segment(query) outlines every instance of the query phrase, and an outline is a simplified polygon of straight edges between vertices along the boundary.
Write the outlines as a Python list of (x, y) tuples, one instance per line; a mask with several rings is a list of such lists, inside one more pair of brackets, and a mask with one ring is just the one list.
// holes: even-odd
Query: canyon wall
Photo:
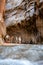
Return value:
[[(33, 42), (37, 43), (35, 42), (41, 42), (43, 39), (43, 0), (7, 0), (6, 3), (5, 9), (6, 7), (5, 16), (5, 21), (7, 29), (7, 33), (11, 36), (13, 35), (15, 38), (16, 36), (19, 37), (19, 35), (22, 39), (22, 40), (26, 41), (33, 40)], [(9, 33), (9, 31), (10, 31), (10, 32)], [(13, 33), (12, 34), (12, 32), (13, 32)], [(25, 37), (25, 35), (26, 35), (26, 36)]]

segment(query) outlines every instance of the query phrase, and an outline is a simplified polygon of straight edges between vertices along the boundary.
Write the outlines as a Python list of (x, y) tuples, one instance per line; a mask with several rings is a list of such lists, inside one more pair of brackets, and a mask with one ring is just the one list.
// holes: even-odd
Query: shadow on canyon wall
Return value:
[[(35, 43), (43, 43), (43, 0), (41, 3), (41, 0), (38, 1), (36, 0), (37, 1), (33, 0), (28, 2), (28, 0), (26, 1), (27, 0), (24, 1), (20, 0), (20, 2), (16, 3), (16, 0), (14, 3), (14, 0), (10, 2), (10, 0), (8, 0), (6, 4), (6, 7), (5, 20), (7, 28), (8, 39), (5, 39), (6, 42), (11, 42), (24, 43), (32, 43), (30, 44)], [(10, 3), (12, 2), (12, 4)], [(9, 6), (8, 4), (9, 2)], [(18, 1), (19, 0), (17, 0), (17, 1)], [(29, 4), (28, 5), (28, 3), (29, 3)]]

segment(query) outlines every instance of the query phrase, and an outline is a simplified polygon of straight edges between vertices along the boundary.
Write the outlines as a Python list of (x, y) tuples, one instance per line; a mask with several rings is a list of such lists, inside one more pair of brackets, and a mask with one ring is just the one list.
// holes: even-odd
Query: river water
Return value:
[(28, 45), (22, 44), (21, 45), (17, 45), (9, 47), (5, 46), (7, 47), (3, 46), (0, 46), (0, 65), (43, 65), (43, 45), (32, 45), (26, 44)]

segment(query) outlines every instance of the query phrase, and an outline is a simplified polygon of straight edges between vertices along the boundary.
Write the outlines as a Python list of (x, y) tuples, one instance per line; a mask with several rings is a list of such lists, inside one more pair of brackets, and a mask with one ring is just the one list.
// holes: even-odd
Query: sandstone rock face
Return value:
[[(15, 36), (15, 33), (17, 33), (16, 36), (18, 33), (17, 32), (20, 32), (21, 36), (24, 38), (25, 34), (26, 34), (26, 38), (25, 39), (28, 39), (29, 40), (29, 39), (33, 39), (34, 38), (35, 39), (39, 38), (41, 36), (43, 37), (43, 14), (42, 14), (42, 11), (43, 11), (43, 0), (31, 0), (31, 1), (29, 0), (29, 1), (28, 0), (8, 0), (6, 1), (6, 5), (5, 8), (6, 8), (6, 12), (5, 12), (5, 23), (6, 23), (6, 27), (12, 26), (12, 25), (16, 25), (17, 26), (17, 28), (15, 29), (14, 27), (13, 30), (11, 29), (11, 27), (9, 29), (11, 33), (8, 32), (9, 34), (12, 34), (12, 31), (15, 32), (14, 35)], [(22, 29), (24, 28), (27, 29), (28, 33), (26, 32), (21, 30), (22, 27)], [(23, 34), (21, 34), (21, 32), (23, 32)], [(31, 37), (33, 36), (33, 38), (30, 38)], [(16, 24), (18, 24), (18, 26)], [(24, 34), (24, 36), (22, 36)], [(33, 32), (33, 31), (35, 31)], [(36, 32), (34, 33), (34, 32)], [(18, 23), (19, 23), (19, 24)], [(19, 26), (19, 27), (18, 27)], [(11, 30), (10, 29), (11, 29)], [(21, 32), (20, 31), (21, 31)], [(28, 34), (28, 35), (27, 35)], [(28, 37), (29, 37), (29, 38)], [(39, 39), (40, 40), (40, 39)], [(36, 40), (35, 41), (36, 41)]]
[(16, 23), (22, 22), (21, 21), (29, 18), (29, 16), (33, 16), (34, 12), (34, 1), (32, 1), (33, 3), (31, 5), (27, 3), (32, 3), (27, 1), (29, 0), (25, 1), (26, 0), (7, 0), (6, 7), (7, 14), (6, 12), (5, 16), (6, 14), (6, 21), (5, 19), (6, 23), (7, 26), (14, 25)]

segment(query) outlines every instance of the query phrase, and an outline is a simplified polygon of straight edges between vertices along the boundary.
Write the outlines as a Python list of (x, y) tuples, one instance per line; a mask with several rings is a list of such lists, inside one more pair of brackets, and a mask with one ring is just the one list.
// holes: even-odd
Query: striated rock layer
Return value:
[[(19, 37), (20, 36), (21, 37), (23, 41), (31, 41), (31, 40), (36, 43), (37, 42), (42, 42), (43, 40), (43, 0), (7, 0), (6, 3), (6, 7), (5, 5), (6, 10), (5, 15), (5, 19), (6, 27), (8, 27), (7, 32), (10, 36), (14, 35), (12, 36), (17, 37), (15, 36)], [(9, 31), (10, 31), (10, 32), (9, 33)], [(13, 33), (12, 34), (12, 32), (13, 32)]]

